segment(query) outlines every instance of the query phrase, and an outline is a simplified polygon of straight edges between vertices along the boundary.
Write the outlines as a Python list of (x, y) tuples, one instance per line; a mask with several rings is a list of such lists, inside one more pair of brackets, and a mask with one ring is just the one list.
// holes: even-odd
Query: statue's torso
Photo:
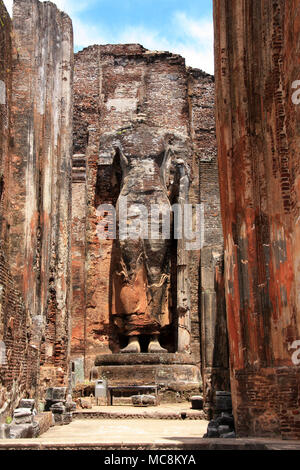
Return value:
[[(143, 205), (147, 215), (148, 237), (144, 238), (140, 237), (133, 239), (129, 238), (118, 240), (120, 267), (121, 276), (117, 274), (116, 285), (117, 303), (115, 313), (124, 314), (137, 314), (141, 322), (140, 329), (143, 323), (148, 325), (154, 322), (156, 325), (168, 323), (168, 294), (170, 253), (169, 252), (170, 240), (163, 237), (159, 239), (151, 237), (151, 212), (156, 207), (164, 213), (171, 213), (171, 207), (166, 188), (162, 179), (159, 167), (155, 161), (150, 159), (136, 160), (129, 162), (124, 175), (120, 195), (117, 203), (119, 218), (124, 216), (124, 199), (126, 198), (128, 226), (136, 222), (138, 212), (133, 209), (132, 205)], [(145, 316), (141, 317), (142, 312)]]

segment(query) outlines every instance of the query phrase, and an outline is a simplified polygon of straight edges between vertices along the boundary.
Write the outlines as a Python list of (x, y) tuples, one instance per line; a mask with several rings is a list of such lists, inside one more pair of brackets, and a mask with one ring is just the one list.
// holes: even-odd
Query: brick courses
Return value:
[(266, 0), (259, 2), (230, 2), (214, 0), (216, 84), (216, 108), (221, 202), (225, 248), (225, 279), (233, 400), (238, 434), (255, 436), (278, 435), (284, 438), (299, 438), (299, 366), (293, 363), (291, 346), (293, 342), (300, 339), (299, 278), (299, 128), (300, 108), (292, 103), (292, 83), (300, 77), (299, 54), (300, 26), (298, 19), (299, 2), (293, 0), (285, 1)]
[[(37, 398), (47, 384), (66, 384), (68, 380), (68, 356), (69, 308), (71, 283), (70, 272), (71, 169), (72, 101), (73, 45), (71, 20), (50, 2), (41, 3), (36, 0), (15, 0), (14, 5), (13, 25), (1, 0), (0, 5), (0, 58), (2, 62), (0, 78), (5, 84), (6, 94), (4, 103), (0, 104), (1, 176), (1, 269), (0, 278), (5, 294), (3, 305), (1, 331), (7, 349), (8, 363), (1, 372), (1, 407), (6, 415), (24, 394)], [(3, 85), (0, 81), (2, 102)]]
[[(103, 135), (121, 136), (132, 135), (132, 141), (127, 151), (139, 155), (146, 156), (156, 151), (151, 138), (146, 138), (142, 131), (143, 125), (154, 134), (180, 134), (190, 147), (186, 161), (191, 167), (192, 181), (189, 197), (192, 204), (203, 203), (205, 208), (205, 249), (207, 254), (201, 262), (199, 251), (190, 252), (189, 273), (191, 288), (191, 350), (199, 367), (201, 366), (200, 343), (203, 348), (202, 370), (210, 402), (212, 398), (211, 375), (223, 376), (214, 384), (228, 389), (228, 361), (224, 302), (223, 267), (223, 246), (218, 187), (218, 176), (214, 108), (214, 78), (199, 70), (187, 69), (182, 57), (163, 52), (151, 52), (136, 44), (122, 45), (91, 46), (75, 55), (74, 90), (73, 203), (73, 255), (72, 357), (85, 359), (85, 375), (88, 376), (97, 355), (103, 353), (118, 352), (120, 346), (110, 320), (110, 281), (114, 266), (112, 258), (113, 244), (110, 240), (99, 242), (96, 231), (99, 220), (96, 210), (99, 204), (115, 204), (117, 196), (112, 183), (112, 158), (103, 147)], [(210, 322), (211, 328), (204, 327), (200, 334), (201, 303), (203, 311), (205, 294), (210, 300), (203, 312), (203, 325)], [(207, 253), (213, 253), (213, 266), (210, 270), (204, 259), (212, 262)], [(169, 351), (174, 351), (174, 340), (167, 338)], [(174, 306), (176, 302), (176, 284), (172, 289)], [(216, 335), (221, 339), (215, 349)], [(202, 268), (202, 274), (203, 286), (198, 275)], [(219, 320), (219, 331), (214, 325)]]

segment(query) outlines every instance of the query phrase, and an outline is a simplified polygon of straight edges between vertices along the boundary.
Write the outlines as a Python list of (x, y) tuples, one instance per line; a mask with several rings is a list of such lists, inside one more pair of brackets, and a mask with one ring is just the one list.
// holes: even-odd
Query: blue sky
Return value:
[[(185, 57), (187, 65), (200, 68), (211, 74), (214, 70), (213, 42), (212, 0), (79, 0), (54, 0), (58, 7), (70, 15), (73, 21), (75, 47), (76, 51), (93, 44), (124, 43), (139, 43), (150, 50), (167, 50), (171, 52), (178, 53)], [(3, 0), (11, 13), (12, 0)]]

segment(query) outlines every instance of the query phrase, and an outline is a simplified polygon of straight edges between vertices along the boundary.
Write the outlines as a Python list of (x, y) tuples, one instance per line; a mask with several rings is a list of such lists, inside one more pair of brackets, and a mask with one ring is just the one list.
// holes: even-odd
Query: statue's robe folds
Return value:
[[(112, 291), (112, 312), (114, 323), (118, 328), (120, 333), (126, 336), (147, 335), (159, 334), (163, 328), (171, 324), (170, 291), (170, 266), (171, 260), (169, 239), (151, 239), (150, 227), (151, 223), (150, 214), (151, 204), (161, 208), (170, 218), (171, 208), (166, 189), (161, 178), (159, 166), (151, 159), (140, 161), (129, 161), (123, 182), (117, 207), (119, 215), (124, 215), (120, 209), (120, 197), (127, 197), (127, 206), (141, 204), (148, 209), (149, 217), (147, 224), (149, 232), (149, 238), (128, 239), (116, 239), (116, 268), (113, 274)], [(128, 210), (128, 228), (136, 223), (136, 215)]]

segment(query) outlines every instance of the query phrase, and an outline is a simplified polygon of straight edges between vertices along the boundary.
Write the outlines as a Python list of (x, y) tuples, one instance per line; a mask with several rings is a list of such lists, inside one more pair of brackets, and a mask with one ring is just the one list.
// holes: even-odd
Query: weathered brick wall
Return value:
[(0, 417), (1, 421), (12, 412), (13, 407), (17, 405), (19, 398), (26, 392), (34, 394), (36, 390), (37, 378), (37, 366), (36, 349), (30, 346), (30, 318), (24, 304), (21, 292), (17, 289), (15, 280), (11, 274), (8, 264), (8, 246), (7, 234), (9, 229), (8, 214), (8, 207), (10, 199), (9, 186), (9, 173), (10, 169), (9, 148), (11, 121), (12, 65), (12, 24), (9, 16), (2, 1), (0, 1), (0, 231), (1, 235), (0, 240)]
[[(134, 45), (92, 46), (77, 54), (75, 62), (74, 93), (75, 102), (74, 125), (74, 154), (84, 154), (86, 159), (87, 184), (85, 193), (83, 183), (74, 182), (73, 187), (73, 197), (78, 203), (73, 214), (74, 227), (78, 227), (79, 219), (86, 217), (86, 232), (80, 232), (86, 239), (78, 240), (73, 248), (73, 277), (83, 282), (83, 274), (86, 269), (85, 294), (80, 293), (80, 285), (74, 289), (75, 299), (73, 303), (73, 334), (74, 356), (78, 349), (78, 338), (81, 337), (81, 344), (85, 344), (84, 351), (86, 359), (86, 375), (93, 364), (96, 354), (119, 350), (118, 340), (114, 335), (110, 317), (110, 283), (114, 267), (111, 260), (113, 245), (112, 240), (99, 241), (96, 231), (98, 220), (96, 210), (99, 204), (117, 203), (112, 184), (112, 159), (101, 156), (100, 137), (105, 134), (122, 134), (122, 127), (147, 124), (150, 130), (154, 128), (167, 132), (177, 131), (188, 137), (187, 76), (183, 59), (166, 53), (156, 54), (148, 52), (142, 46)], [(141, 135), (134, 134), (134, 144), (136, 155), (156, 152), (156, 148), (151, 148), (152, 142), (143, 141)], [(83, 253), (80, 268), (77, 253)], [(176, 77), (173, 82), (168, 78), (168, 74), (172, 74)], [(77, 197), (82, 190), (81, 203)], [(86, 306), (85, 311), (81, 307), (84, 302)], [(175, 94), (178, 100), (174, 106)], [(83, 207), (87, 201), (87, 209)]]
[(11, 126), (12, 65), (12, 22), (1, 0), (0, 5), (0, 199), (0, 298), (0, 418), (1, 422), (6, 416), (11, 416), (13, 408), (18, 405), (19, 398), (25, 395), (34, 397), (37, 391), (38, 377), (38, 350), (30, 344), (32, 333), (30, 315), (24, 304), (24, 298), (17, 286), (16, 282), (10, 271), (8, 263), (8, 242), (9, 220), (8, 208), (11, 196), (9, 189), (10, 167), (9, 149)]
[[(211, 383), (212, 367), (222, 368), (222, 379), (218, 384), (219, 388), (228, 388), (226, 381), (227, 355), (222, 282), (222, 231), (220, 215), (214, 109), (214, 78), (200, 71), (187, 70), (183, 58), (166, 53), (153, 53), (135, 44), (111, 46), (92, 46), (75, 55), (74, 94), (73, 201), (73, 258), (72, 357), (85, 359), (85, 373), (87, 377), (97, 354), (119, 351), (119, 345), (110, 321), (110, 282), (114, 267), (112, 261), (113, 243), (109, 240), (99, 241), (96, 231), (98, 220), (96, 210), (99, 204), (116, 204), (116, 196), (112, 184), (112, 159), (101, 139), (103, 135), (115, 135), (116, 140), (131, 132), (133, 136), (129, 152), (144, 156), (157, 150), (151, 139), (144, 138), (140, 128), (144, 125), (154, 133), (179, 133), (186, 139), (188, 151), (187, 161), (191, 169), (192, 182), (189, 196), (192, 204), (204, 203), (205, 208), (205, 240), (204, 249), (211, 254), (210, 262), (211, 270), (203, 262), (203, 276), (210, 280), (209, 286), (199, 286), (200, 262), (200, 251), (190, 251), (189, 276), (191, 291), (191, 350), (200, 368), (200, 326), (201, 298), (205, 294), (211, 298), (209, 307), (203, 303), (203, 316), (212, 324), (209, 342), (203, 332), (203, 353), (208, 357), (205, 361), (205, 382)], [(173, 289), (174, 305), (176, 302), (176, 285)], [(217, 330), (216, 323), (221, 318), (221, 328)], [(215, 348), (216, 334), (220, 345)], [(205, 349), (209, 343), (209, 354)], [(168, 346), (175, 348), (175, 343)]]
[(19, 400), (22, 396), (35, 397), (38, 385), (38, 349), (30, 343), (32, 333), (31, 329), (32, 325), (29, 312), (26, 310), (21, 293), (16, 289), (14, 280), (7, 265), (3, 251), (1, 249), (0, 254), (0, 339), (1, 343), (0, 362), (0, 420), (12, 415), (12, 411), (18, 404)]
[[(194, 152), (194, 162), (193, 175), (195, 179), (195, 199), (204, 206), (204, 244), (200, 254), (200, 277), (199, 282), (193, 282), (191, 287), (193, 294), (193, 298), (198, 300), (194, 310), (193, 329), (196, 333), (192, 341), (193, 349), (201, 351), (201, 362), (205, 403), (205, 408), (210, 414), (214, 406), (214, 392), (217, 390), (230, 391), (228, 349), (224, 282), (223, 273), (223, 240), (220, 204), (217, 152), (215, 117), (215, 92), (214, 77), (196, 69), (189, 69), (189, 78), (190, 121)], [(197, 279), (196, 273), (192, 273), (190, 278)], [(193, 263), (194, 269), (199, 267), (198, 263)], [(199, 339), (199, 321), (201, 333)]]
[[(46, 385), (51, 378), (48, 374), (56, 376), (59, 384), (65, 383), (68, 366), (68, 347), (70, 292), (71, 287), (70, 274), (71, 163), (72, 129), (72, 100), (73, 54), (72, 23), (68, 16), (51, 3), (41, 3), (36, 0), (18, 0), (14, 3), (13, 24), (14, 32), (12, 117), (10, 194), (12, 203), (9, 208), (9, 215), (12, 221), (9, 236), (9, 260), (12, 271), (23, 293), (26, 306), (30, 311), (35, 331), (34, 341), (39, 348), (42, 340), (41, 360), (42, 370), (41, 380)], [(54, 365), (57, 373), (50, 373)]]
[(295, 0), (273, 0), (233, 2), (214, 0), (217, 129), (219, 152), (220, 186), (225, 246), (226, 295), (230, 346), (231, 377), (234, 408), (239, 435), (280, 435), (285, 438), (300, 438), (300, 368), (292, 359), (294, 341), (300, 340), (299, 272), (300, 268), (299, 167), (300, 132), (299, 128), (300, 106), (293, 103), (293, 81), (300, 79), (299, 53), (300, 43), (299, 3)]
[(11, 72), (12, 64), (12, 49), (11, 38), (12, 26), (10, 17), (2, 1), (0, 3), (0, 229), (2, 242), (2, 246), (6, 238), (7, 222), (5, 215), (7, 208), (8, 197), (7, 192), (7, 178), (9, 166), (8, 152), (9, 138), (9, 129), (11, 117), (10, 111), (11, 99), (11, 84), (12, 76)]
[[(72, 36), (72, 25), (68, 16), (61, 12), (51, 2), (41, 3), (36, 0), (15, 0), (12, 33), (12, 52), (10, 57), (7, 48), (0, 46), (0, 55), (4, 51), (3, 60), (8, 61), (1, 74), (8, 77), (6, 87), (7, 107), (2, 107), (5, 125), (0, 132), (2, 141), (4, 135), (6, 144), (2, 145), (3, 190), (1, 205), (2, 229), (2, 246), (6, 269), (10, 277), (6, 277), (8, 285), (3, 284), (6, 291), (11, 293), (12, 299), (5, 300), (3, 315), (3, 336), (8, 338), (11, 357), (15, 361), (5, 375), (8, 386), (12, 387), (10, 380), (19, 374), (17, 388), (21, 385), (30, 394), (37, 392), (36, 385), (44, 386), (66, 384), (68, 379), (70, 302), (71, 285), (70, 260), (72, 109), (73, 45)], [(16, 302), (14, 291), (23, 298), (23, 306), (16, 304), (17, 310), (15, 319), (11, 320), (12, 301)], [(9, 337), (8, 321), (16, 322), (17, 327), (15, 335)], [(31, 385), (25, 385), (29, 373), (35, 377)], [(14, 390), (15, 384), (11, 390), (13, 401), (18, 400)], [(6, 44), (10, 43), (10, 30), (5, 36)], [(1, 16), (1, 26), (5, 16)], [(23, 327), (24, 333), (18, 333)], [(7, 120), (10, 125), (7, 131)]]
[(86, 187), (86, 159), (84, 154), (75, 154), (73, 157), (72, 190), (72, 206), (73, 210), (72, 227), (72, 287), (73, 291), (72, 300), (72, 356), (83, 358), (85, 355), (85, 321), (86, 299), (86, 267), (85, 263), (86, 255), (86, 224), (87, 210)]

